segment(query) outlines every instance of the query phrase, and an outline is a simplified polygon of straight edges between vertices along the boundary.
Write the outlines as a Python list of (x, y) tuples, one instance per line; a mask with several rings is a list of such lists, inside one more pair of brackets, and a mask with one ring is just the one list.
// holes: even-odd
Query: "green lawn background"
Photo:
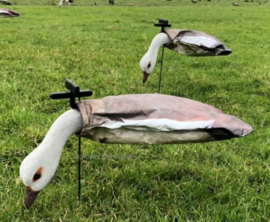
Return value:
[[(269, 89), (269, 28), (270, 10), (267, 4), (247, 3), (242, 7), (234, 7), (228, 1), (212, 2), (199, 2), (195, 4), (180, 1), (179, 5), (163, 7), (126, 7), (118, 5), (114, 7), (103, 5), (96, 7), (84, 6), (86, 1), (76, 1), (77, 6), (59, 8), (52, 5), (22, 5), (25, 1), (12, 6), (2, 6), (19, 12), (21, 17), (1, 19), (0, 52), (0, 93), (1, 97), (0, 114), (0, 221), (267, 221), (270, 213), (269, 206)], [(69, 78), (83, 89), (91, 89), (94, 93), (93, 98), (100, 98), (110, 95), (134, 93), (157, 93), (159, 66), (157, 66), (146, 84), (141, 83), (140, 59), (147, 49), (152, 39), (160, 30), (152, 25), (160, 18), (167, 18), (174, 28), (182, 28), (199, 30), (215, 36), (224, 42), (234, 53), (225, 57), (212, 57), (198, 58), (181, 56), (174, 52), (165, 49), (162, 88), (162, 93), (190, 98), (212, 105), (249, 123), (254, 127), (254, 133), (244, 138), (227, 141), (199, 144), (152, 146), (109, 145), (83, 140), (83, 155), (103, 156), (108, 155), (132, 155), (130, 159), (101, 159), (83, 160), (82, 198), (81, 205), (77, 205), (77, 159), (76, 136), (71, 137), (64, 149), (57, 172), (49, 186), (44, 189), (30, 210), (21, 210), (25, 189), (19, 177), (19, 166), (24, 157), (40, 143), (53, 121), (62, 113), (69, 108), (68, 101), (54, 101), (49, 99), (50, 92), (64, 91), (64, 79)]]

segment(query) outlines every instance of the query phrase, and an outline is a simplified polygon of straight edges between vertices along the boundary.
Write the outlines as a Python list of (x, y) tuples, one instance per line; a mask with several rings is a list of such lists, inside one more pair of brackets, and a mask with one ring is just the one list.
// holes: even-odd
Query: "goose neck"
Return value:
[(59, 116), (57, 119), (50, 128), (45, 137), (40, 145), (40, 148), (44, 150), (48, 150), (53, 155), (57, 153), (57, 154), (61, 154), (61, 152), (66, 142), (70, 136), (82, 130), (83, 124), (82, 117), (79, 111), (74, 109), (72, 109)]
[(157, 53), (159, 49), (162, 45), (169, 44), (171, 41), (169, 37), (166, 33), (160, 33), (156, 35), (153, 39), (150, 45), (148, 52), (151, 54), (157, 54)]

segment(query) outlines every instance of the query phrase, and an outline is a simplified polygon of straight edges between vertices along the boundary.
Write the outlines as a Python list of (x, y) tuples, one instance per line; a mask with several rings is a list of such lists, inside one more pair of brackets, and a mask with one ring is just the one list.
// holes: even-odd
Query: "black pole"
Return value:
[[(78, 135), (78, 158), (79, 156), (78, 161), (78, 200), (80, 206), (81, 194), (81, 156), (82, 158), (81, 149), (81, 137), (82, 136)], [(79, 102), (80, 101), (80, 97), (78, 97)]]
[(78, 136), (78, 158), (79, 156), (78, 161), (78, 202), (80, 205), (81, 195), (81, 156), (82, 158), (81, 153), (81, 138), (82, 137)]
[(160, 93), (161, 85), (162, 71), (163, 65), (164, 51), (164, 46), (162, 46), (162, 55), (160, 69), (159, 80), (158, 93)]
[[(165, 32), (165, 28), (167, 27), (171, 27), (171, 26), (168, 22), (168, 20), (163, 19), (159, 19), (159, 23), (154, 24), (154, 26), (159, 27), (161, 27), (161, 32)], [(162, 70), (163, 66), (164, 50), (164, 44), (162, 47), (162, 55), (160, 67), (159, 82), (158, 89), (158, 93), (160, 93), (161, 85)]]

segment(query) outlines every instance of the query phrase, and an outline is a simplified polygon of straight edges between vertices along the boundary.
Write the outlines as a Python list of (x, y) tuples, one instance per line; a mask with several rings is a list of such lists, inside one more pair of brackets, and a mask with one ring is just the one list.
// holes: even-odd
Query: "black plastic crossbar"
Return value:
[(77, 109), (78, 108), (76, 104), (76, 99), (77, 97), (80, 102), (80, 98), (83, 97), (92, 96), (92, 91), (88, 90), (86, 90), (80, 91), (80, 88), (74, 83), (71, 80), (67, 79), (65, 81), (65, 87), (70, 91), (66, 92), (51, 93), (50, 96), (51, 99), (65, 99), (69, 98), (70, 100), (70, 104), (71, 108)]
[(171, 24), (169, 24), (168, 20), (163, 19), (159, 19), (158, 23), (154, 24), (154, 26), (159, 27), (161, 27), (161, 32), (165, 32), (164, 31), (166, 27), (171, 27)]

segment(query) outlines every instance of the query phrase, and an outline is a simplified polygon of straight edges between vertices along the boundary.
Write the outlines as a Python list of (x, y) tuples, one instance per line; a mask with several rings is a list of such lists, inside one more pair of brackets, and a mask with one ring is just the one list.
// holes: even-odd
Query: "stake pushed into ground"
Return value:
[[(161, 32), (165, 32), (165, 28), (167, 27), (171, 27), (171, 24), (168, 23), (168, 20), (163, 19), (159, 19), (159, 23), (154, 24), (154, 26), (159, 27), (161, 27)], [(160, 67), (159, 82), (158, 89), (158, 93), (160, 93), (161, 83), (162, 69), (163, 65), (164, 51), (164, 44), (162, 47), (162, 54)]]

